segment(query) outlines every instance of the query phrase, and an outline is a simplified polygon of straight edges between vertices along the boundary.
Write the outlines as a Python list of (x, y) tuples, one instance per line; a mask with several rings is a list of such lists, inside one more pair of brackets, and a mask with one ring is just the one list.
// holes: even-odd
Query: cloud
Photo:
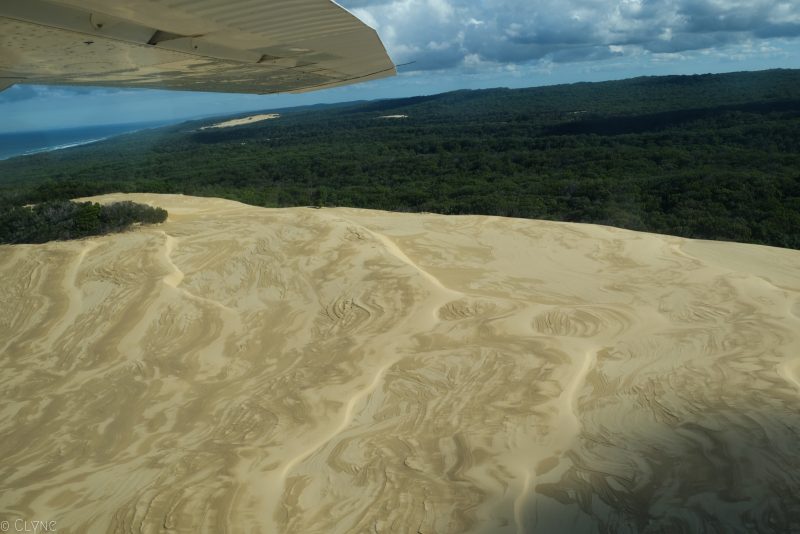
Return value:
[(562, 63), (600, 60), (644, 52), (656, 54), (677, 54), (681, 52), (714, 49), (761, 39), (800, 37), (800, 2), (783, 0), (412, 0), (341, 0), (342, 4), (378, 30), (396, 63), (416, 62), (410, 68), (416, 70), (446, 69), (458, 67), (472, 69), (480, 62), (495, 64)]
[(40, 99), (68, 99), (78, 96), (86, 95), (93, 96), (101, 96), (119, 93), (123, 89), (70, 86), (51, 86), (29, 85), (15, 85), (0, 93), (0, 103), (20, 102), (29, 100)]
[(39, 94), (35, 86), (24, 86), (16, 85), (0, 93), (0, 103), (11, 102), (19, 102), (36, 98)]

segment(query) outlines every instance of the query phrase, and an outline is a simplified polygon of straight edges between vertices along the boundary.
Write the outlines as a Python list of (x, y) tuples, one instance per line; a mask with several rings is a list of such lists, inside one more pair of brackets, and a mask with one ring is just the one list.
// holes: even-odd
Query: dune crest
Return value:
[(96, 197), (101, 202), (125, 199), (161, 206), (171, 213), (165, 224), (78, 242), (0, 247), (0, 510), (3, 520), (56, 520), (60, 532), (419, 532), (423, 533), (624, 532), (784, 532), (800, 527), (800, 379), (800, 252), (758, 246), (694, 241), (596, 226), (491, 217), (400, 214), (351, 209), (261, 209), (223, 200), (166, 195), (134, 194)]

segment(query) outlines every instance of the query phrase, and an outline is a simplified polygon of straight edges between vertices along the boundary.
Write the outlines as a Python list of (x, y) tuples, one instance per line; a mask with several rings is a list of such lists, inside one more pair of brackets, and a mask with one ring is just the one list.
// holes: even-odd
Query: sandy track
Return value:
[(222, 200), (160, 195), (107, 195), (101, 201), (124, 198), (165, 207), (171, 218), (164, 225), (78, 242), (0, 248), (0, 520), (56, 520), (60, 532), (508, 532), (786, 532), (800, 529), (800, 379), (800, 252), (772, 248), (685, 240), (601, 227), (498, 218), (397, 214), (347, 209), (264, 210)]

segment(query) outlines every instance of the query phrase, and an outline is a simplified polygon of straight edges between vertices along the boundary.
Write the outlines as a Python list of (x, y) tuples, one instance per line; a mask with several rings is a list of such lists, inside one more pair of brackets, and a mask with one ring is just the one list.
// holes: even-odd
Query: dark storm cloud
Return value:
[(791, 38), (800, 36), (800, 23), (785, 23), (783, 24), (774, 24), (761, 28), (755, 32), (755, 36), (759, 38), (770, 38), (787, 37)]
[(659, 53), (676, 53), (695, 50), (709, 49), (716, 48), (735, 43), (739, 40), (736, 35), (725, 33), (710, 33), (706, 34), (702, 33), (680, 33), (672, 37), (669, 41), (661, 40), (652, 40), (641, 43), (642, 47), (650, 52)]
[(800, 37), (800, 2), (781, 0), (404, 0), (343, 0), (342, 4), (377, 28), (394, 59), (400, 63), (416, 61), (412, 68), (421, 70), (450, 68), (477, 60), (507, 64), (524, 63), (544, 59), (555, 62), (569, 62), (598, 60), (643, 50), (654, 53), (678, 53), (686, 51), (712, 49), (759, 39)]

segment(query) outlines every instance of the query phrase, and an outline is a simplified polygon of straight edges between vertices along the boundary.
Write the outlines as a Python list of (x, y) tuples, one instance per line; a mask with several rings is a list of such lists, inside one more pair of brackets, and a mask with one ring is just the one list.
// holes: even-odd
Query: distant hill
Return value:
[(753, 242), (800, 249), (800, 71), (794, 69), (714, 75), (653, 77), (524, 89), (496, 89), (282, 110), (280, 119), (228, 129), (199, 131), (214, 118), (135, 134), (83, 147), (0, 162), (0, 200), (8, 205), (120, 191), (177, 193), (228, 198), (263, 206), (329, 205), (454, 214), (473, 213), (596, 223), (681, 236)]

